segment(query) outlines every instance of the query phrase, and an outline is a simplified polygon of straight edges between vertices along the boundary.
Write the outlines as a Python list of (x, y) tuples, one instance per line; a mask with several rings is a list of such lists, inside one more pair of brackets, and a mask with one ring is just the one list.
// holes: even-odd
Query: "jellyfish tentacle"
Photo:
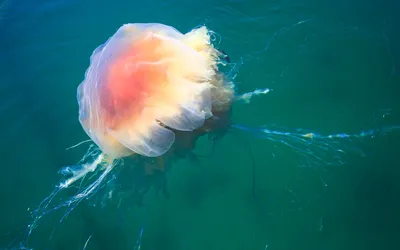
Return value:
[(387, 129), (379, 129), (364, 131), (354, 134), (340, 133), (324, 135), (309, 131), (305, 131), (301, 129), (297, 129), (293, 132), (285, 130), (273, 130), (266, 127), (250, 127), (239, 124), (233, 124), (232, 127), (239, 130), (250, 133), (257, 138), (262, 138), (274, 142), (280, 143), (288, 147), (297, 153), (303, 156), (308, 160), (310, 164), (317, 164), (340, 165), (344, 164), (343, 155), (350, 151), (355, 152), (362, 156), (366, 155), (361, 149), (357, 149), (357, 146), (350, 146), (350, 144), (354, 144), (357, 140), (370, 139), (374, 138), (383, 131), (387, 131)]
[(245, 103), (250, 103), (251, 99), (255, 96), (264, 95), (268, 93), (273, 90), (266, 88), (264, 89), (257, 89), (253, 91), (249, 92), (239, 95), (238, 94), (235, 98), (236, 101), (241, 101)]

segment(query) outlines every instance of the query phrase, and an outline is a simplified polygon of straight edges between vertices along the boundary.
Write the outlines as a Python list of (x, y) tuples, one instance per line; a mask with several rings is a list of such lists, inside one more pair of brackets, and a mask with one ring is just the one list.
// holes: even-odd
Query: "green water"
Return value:
[[(400, 116), (393, 115), (400, 107), (400, 34), (398, 30), (400, 5), (394, 1), (306, 1), (206, 0), (202, 1), (66, 0), (0, 0), (0, 146), (1, 164), (0, 189), (0, 246), (8, 246), (29, 223), (29, 214), (52, 190), (60, 178), (57, 172), (61, 166), (77, 163), (86, 151), (87, 145), (66, 152), (67, 147), (87, 139), (77, 119), (76, 88), (83, 79), (92, 51), (107, 40), (123, 23), (158, 22), (170, 25), (184, 32), (203, 24), (219, 34), (219, 47), (228, 54), (232, 62), (241, 65), (235, 81), (241, 93), (258, 88), (274, 89), (265, 96), (254, 98), (250, 104), (234, 104), (233, 121), (251, 126), (272, 125), (287, 129), (306, 128), (320, 133), (355, 132), (387, 125), (400, 125)], [(398, 249), (397, 239), (400, 234), (400, 189), (399, 130), (371, 139), (365, 139), (355, 144), (341, 166), (333, 167), (326, 164), (307, 166), (306, 160), (284, 145), (263, 139), (256, 139), (245, 133), (240, 133), (251, 146), (256, 164), (256, 198), (252, 197), (252, 166), (248, 146), (230, 135), (219, 141), (214, 155), (209, 159), (202, 159), (200, 166), (184, 160), (175, 165), (168, 174), (169, 199), (152, 191), (145, 196), (144, 207), (122, 212), (112, 200), (104, 209), (83, 201), (60, 226), (58, 220), (64, 211), (50, 216), (40, 224), (32, 236), (30, 247), (37, 249), (83, 249), (86, 240), (92, 235), (86, 249), (134, 249), (142, 224), (144, 229), (141, 249), (208, 250), (293, 249)], [(203, 153), (211, 148), (210, 142), (204, 137), (195, 152)], [(393, 110), (384, 118), (386, 109)]]

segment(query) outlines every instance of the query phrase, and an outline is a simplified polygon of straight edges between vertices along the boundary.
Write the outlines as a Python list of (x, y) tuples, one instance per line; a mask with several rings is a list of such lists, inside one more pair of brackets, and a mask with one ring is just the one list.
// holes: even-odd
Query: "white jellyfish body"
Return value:
[(209, 31), (204, 27), (193, 30), (186, 34), (181, 33), (171, 26), (155, 24), (125, 24), (103, 45), (99, 47), (93, 52), (85, 78), (78, 88), (79, 119), (85, 131), (104, 153), (114, 158), (119, 158), (135, 153), (146, 156), (155, 157), (162, 155), (169, 150), (175, 139), (173, 130), (184, 131), (192, 131), (202, 126), (207, 118), (212, 117), (212, 92), (214, 87), (212, 83), (217, 71), (217, 65), (219, 53), (211, 44)]

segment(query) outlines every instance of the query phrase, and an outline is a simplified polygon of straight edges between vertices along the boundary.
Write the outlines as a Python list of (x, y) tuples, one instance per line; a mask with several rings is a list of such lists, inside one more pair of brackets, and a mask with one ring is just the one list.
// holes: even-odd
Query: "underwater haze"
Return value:
[[(234, 103), (232, 118), (235, 123), (256, 127), (267, 126), (282, 129), (308, 129), (320, 134), (355, 133), (366, 130), (400, 126), (400, 0), (336, 0), (199, 0), (146, 0), (0, 0), (0, 178), (0, 249), (16, 249), (31, 220), (32, 212), (60, 181), (59, 168), (78, 162), (86, 152), (89, 144), (66, 150), (71, 146), (88, 139), (78, 120), (77, 86), (83, 81), (92, 51), (114, 34), (125, 23), (163, 23), (174, 27), (184, 33), (203, 24), (216, 33), (216, 46), (227, 54), (234, 68), (234, 81), (240, 93), (267, 88), (271, 90), (267, 95), (254, 97), (250, 103)], [(339, 166), (331, 166), (328, 161), (317, 164), (279, 142), (258, 138), (244, 131), (227, 135), (217, 142), (214, 154), (197, 162), (184, 159), (173, 165), (167, 176), (169, 198), (153, 187), (146, 193), (140, 206), (135, 198), (127, 195), (121, 207), (117, 199), (110, 199), (112, 189), (120, 182), (143, 181), (133, 175), (118, 176), (103, 187), (106, 191), (80, 203), (61, 224), (60, 220), (65, 208), (45, 216), (30, 237), (28, 248), (63, 250), (81, 249), (118, 250), (133, 249), (154, 250), (296, 250), (399, 249), (398, 240), (400, 233), (400, 130), (386, 128), (385, 133), (355, 141), (344, 142), (349, 153), (341, 158)], [(213, 145), (205, 136), (198, 143), (195, 153), (206, 155)], [(254, 196), (252, 195), (253, 159), (256, 166)], [(326, 160), (334, 156), (315, 151), (316, 156)], [(72, 196), (76, 189), (66, 189), (63, 196)]]

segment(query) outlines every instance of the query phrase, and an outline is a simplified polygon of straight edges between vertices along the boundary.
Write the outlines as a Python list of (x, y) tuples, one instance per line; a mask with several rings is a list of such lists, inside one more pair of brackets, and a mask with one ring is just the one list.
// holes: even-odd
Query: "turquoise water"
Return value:
[[(29, 223), (30, 213), (61, 179), (57, 172), (60, 167), (78, 162), (86, 151), (87, 145), (66, 151), (70, 146), (87, 139), (77, 119), (76, 88), (83, 79), (92, 51), (107, 40), (123, 23), (156, 22), (168, 24), (184, 32), (203, 24), (219, 34), (219, 45), (240, 68), (235, 80), (241, 93), (258, 88), (274, 89), (265, 96), (254, 98), (250, 104), (235, 104), (232, 118), (235, 122), (251, 126), (272, 125), (288, 128), (307, 128), (320, 133), (355, 132), (366, 129), (400, 124), (399, 110), (400, 106), (400, 34), (398, 30), (400, 5), (394, 1), (258, 1), (168, 1), (38, 0), (0, 0), (0, 134), (1, 160), (0, 195), (2, 201), (0, 209), (0, 246), (8, 246)], [(91, 236), (86, 249), (134, 249), (140, 229), (144, 225), (141, 249), (195, 250), (200, 249), (290, 249), (395, 249), (400, 226), (399, 147), (400, 130), (351, 144), (351, 151), (341, 166), (306, 165), (306, 160), (284, 145), (242, 134), (251, 146), (256, 164), (256, 198), (252, 197), (252, 166), (248, 146), (230, 135), (219, 141), (214, 155), (209, 159), (202, 159), (199, 166), (183, 159), (168, 174), (169, 200), (151, 190), (145, 197), (143, 208), (121, 209), (112, 201), (103, 208), (84, 201), (60, 226), (58, 220), (63, 211), (50, 216), (40, 224), (32, 237), (30, 247), (37, 249), (83, 249), (85, 242)], [(200, 141), (196, 152), (203, 153), (210, 149), (210, 142), (205, 138)]]

